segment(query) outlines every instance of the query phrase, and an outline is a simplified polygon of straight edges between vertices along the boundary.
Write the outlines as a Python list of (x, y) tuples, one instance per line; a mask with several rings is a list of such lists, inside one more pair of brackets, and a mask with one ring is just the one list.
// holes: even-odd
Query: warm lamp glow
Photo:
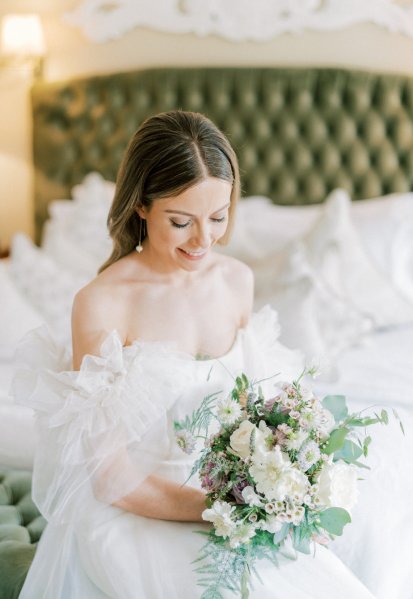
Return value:
[(42, 26), (38, 15), (8, 15), (3, 18), (2, 23), (1, 41), (2, 53), (7, 55), (32, 56), (43, 56), (45, 53), (45, 45)]

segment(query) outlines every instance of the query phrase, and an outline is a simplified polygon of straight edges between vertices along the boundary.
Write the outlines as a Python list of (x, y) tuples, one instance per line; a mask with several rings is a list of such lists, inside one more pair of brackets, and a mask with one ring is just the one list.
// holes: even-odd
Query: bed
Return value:
[[(104, 224), (113, 193), (117, 169), (128, 139), (146, 116), (176, 107), (205, 113), (227, 133), (239, 156), (242, 179), (242, 199), (232, 242), (223, 250), (247, 262), (256, 274), (256, 308), (270, 302), (278, 311), (284, 344), (302, 350), (308, 362), (317, 361), (322, 373), (315, 383), (318, 393), (345, 393), (354, 409), (387, 404), (398, 409), (408, 432), (413, 415), (413, 82), (409, 77), (334, 69), (200, 68), (196, 69), (154, 69), (62, 82), (36, 84), (32, 91), (36, 235), (38, 247), (22, 234), (15, 237), (9, 262), (0, 264), (0, 279), (5, 299), (1, 325), (0, 370), (0, 465), (30, 469), (35, 442), (30, 412), (14, 405), (7, 391), (14, 365), (13, 354), (19, 338), (32, 328), (46, 322), (62, 345), (70, 343), (70, 306), (74, 293), (91, 278), (111, 248)], [(413, 596), (413, 569), (408, 565), (413, 545), (408, 533), (413, 523), (386, 517), (386, 509), (405, 514), (406, 494), (413, 491), (406, 481), (394, 506), (381, 505), (380, 495), (364, 492), (353, 515), (354, 527), (332, 548), (380, 599), (407, 599)], [(412, 441), (400, 435), (400, 460), (391, 476), (382, 470), (372, 449), (371, 488), (376, 490), (384, 476), (396, 487), (407, 463)], [(384, 429), (377, 432), (378, 443), (393, 443), (398, 425), (393, 421), (391, 438)], [(374, 530), (365, 523), (366, 512), (379, 523)], [(362, 556), (374, 551), (374, 564)]]

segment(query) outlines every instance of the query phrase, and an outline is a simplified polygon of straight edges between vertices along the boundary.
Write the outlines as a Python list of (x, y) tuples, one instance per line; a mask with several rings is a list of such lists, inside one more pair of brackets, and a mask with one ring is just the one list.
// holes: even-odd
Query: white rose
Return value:
[(211, 508), (207, 509), (202, 512), (202, 519), (212, 523), (215, 529), (216, 534), (225, 538), (229, 537), (234, 530), (236, 526), (235, 522), (231, 519), (231, 515), (234, 509), (235, 508), (225, 501), (215, 501)]
[(230, 445), (235, 454), (244, 459), (248, 458), (250, 455), (250, 449), (251, 435), (254, 429), (256, 441), (260, 433), (255, 425), (248, 420), (244, 420), (240, 425), (232, 434), (230, 438)]
[(357, 484), (357, 471), (354, 466), (341, 461), (332, 463), (325, 463), (318, 477), (318, 490), (315, 497), (318, 499), (320, 504), (327, 507), (339, 507), (350, 511), (354, 506), (357, 500), (358, 495)]

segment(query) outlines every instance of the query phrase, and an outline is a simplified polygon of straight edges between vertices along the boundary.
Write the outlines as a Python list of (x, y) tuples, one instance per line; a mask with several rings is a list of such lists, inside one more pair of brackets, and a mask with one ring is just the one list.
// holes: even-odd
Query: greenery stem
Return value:
[(249, 590), (248, 586), (249, 578), (249, 568), (250, 554), (250, 550), (249, 546), (247, 551), (248, 551), (241, 580), (241, 599), (248, 599), (249, 597)]

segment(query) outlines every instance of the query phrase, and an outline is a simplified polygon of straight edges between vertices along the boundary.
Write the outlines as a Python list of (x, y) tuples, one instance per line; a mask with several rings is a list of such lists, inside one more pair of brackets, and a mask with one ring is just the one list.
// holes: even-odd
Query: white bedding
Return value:
[[(360, 485), (360, 495), (352, 516), (352, 524), (346, 528), (344, 535), (331, 543), (331, 548), (370, 589), (378, 599), (413, 599), (413, 517), (410, 511), (411, 499), (413, 495), (413, 467), (410, 459), (413, 453), (413, 326), (373, 334), (359, 347), (352, 347), (342, 354), (336, 364), (338, 379), (333, 383), (315, 381), (314, 387), (321, 398), (328, 394), (345, 394), (351, 410), (360, 411), (369, 408), (366, 413), (371, 413), (384, 407), (388, 409), (390, 416), (389, 426), (376, 425), (368, 430), (373, 439), (369, 451), (368, 463), (371, 469), (360, 474), (365, 480)], [(383, 463), (378, 452), (397, 456), (390, 470), (388, 462)], [(402, 421), (405, 431), (403, 436), (398, 422), (392, 415), (392, 408), (396, 409)], [(387, 499), (390, 495), (391, 504)]]
[(349, 401), (367, 405), (374, 405), (389, 404), (398, 410), (403, 408), (413, 413), (413, 325), (407, 325), (390, 330), (377, 332), (365, 338), (359, 346), (352, 347), (343, 353), (336, 362), (337, 381), (333, 383), (318, 381), (316, 383), (319, 392), (325, 394), (339, 391), (347, 397)]

